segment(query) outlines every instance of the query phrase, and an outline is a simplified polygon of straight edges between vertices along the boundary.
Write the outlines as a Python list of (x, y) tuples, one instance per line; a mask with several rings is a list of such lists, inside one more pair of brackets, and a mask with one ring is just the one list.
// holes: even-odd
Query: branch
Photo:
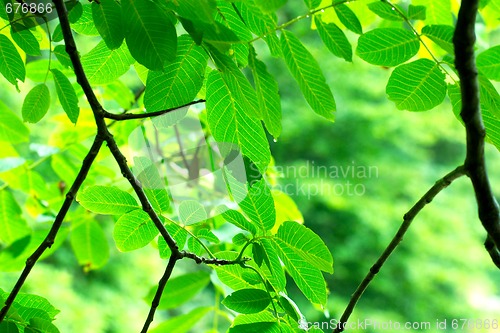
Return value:
[(159, 304), (165, 287), (169, 279), (174, 268), (176, 263), (181, 257), (176, 254), (172, 253), (170, 257), (165, 271), (158, 284), (158, 288), (153, 299), (151, 307), (143, 327), (140, 333), (147, 333), (148, 329), (154, 318), (154, 315)]
[(463, 0), (459, 12), (453, 41), (455, 52), (455, 64), (460, 80), (462, 104), (461, 117), (466, 127), (467, 147), (466, 156), (464, 164), (467, 174), (471, 180), (474, 190), (478, 207), (478, 214), (483, 226), (487, 232), (490, 240), (499, 251), (500, 247), (500, 213), (498, 204), (495, 198), (488, 178), (485, 161), (484, 150), (486, 132), (481, 116), (479, 85), (477, 77), (478, 73), (475, 63), (474, 47), (475, 41), (475, 23), (479, 0)]
[(78, 174), (70, 189), (66, 195), (66, 198), (63, 203), (48, 234), (44, 240), (34, 252), (26, 261), (26, 265), (24, 269), (8, 297), (6, 300), (4, 305), (0, 312), (0, 322), (2, 322), (6, 315), (35, 264), (44, 252), (51, 247), (54, 242), (58, 232), (67, 213), (80, 187), (87, 176), (88, 172), (96, 157), (104, 141), (98, 137), (96, 137), (88, 153), (84, 159), (82, 165)]
[(219, 266), (240, 264), (245, 262), (251, 260), (250, 258), (236, 258), (235, 260), (231, 260), (212, 258), (208, 258), (199, 256), (191, 252), (183, 251), (180, 252), (182, 258), (188, 258), (192, 259), (198, 264), (211, 264)]
[(368, 286), (375, 276), (380, 270), (388, 258), (403, 239), (411, 224), (414, 219), (426, 205), (432, 201), (436, 196), (439, 193), (448, 186), (456, 179), (466, 174), (464, 166), (460, 166), (436, 182), (415, 204), (404, 216), (402, 224), (396, 234), (391, 241), (382, 254), (371, 268), (363, 280), (352, 295), (348, 305), (344, 311), (338, 325), (333, 332), (335, 333), (342, 332), (348, 320), (358, 301)]
[(119, 114), (114, 114), (107, 111), (103, 111), (104, 118), (112, 119), (118, 121), (134, 119), (141, 119), (155, 117), (160, 116), (165, 114), (182, 108), (201, 103), (205, 102), (204, 98), (199, 100), (193, 101), (180, 106), (179, 106), (164, 110), (145, 113), (137, 114), (131, 114), (127, 113)]

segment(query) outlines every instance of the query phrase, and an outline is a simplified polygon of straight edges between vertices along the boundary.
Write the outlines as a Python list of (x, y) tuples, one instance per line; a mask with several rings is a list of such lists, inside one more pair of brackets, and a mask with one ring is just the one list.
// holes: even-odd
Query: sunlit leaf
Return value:
[(68, 79), (63, 73), (56, 69), (52, 69), (51, 71), (53, 75), (57, 94), (60, 102), (65, 112), (72, 123), (76, 124), (79, 114), (78, 98), (72, 85)]
[(17, 79), (24, 82), (26, 73), (24, 63), (22, 59), (14, 45), (10, 39), (4, 35), (0, 34), (0, 72), (9, 82), (17, 87)]
[(50, 93), (48, 88), (46, 84), (39, 84), (31, 89), (25, 98), (22, 108), (22, 114), (24, 122), (36, 123), (42, 119), (48, 111), (50, 104)]
[(344, 59), (347, 61), (352, 62), (352, 48), (350, 44), (345, 35), (339, 27), (333, 23), (328, 24), (323, 22), (319, 16), (315, 16), (315, 23), (319, 34), (323, 42), (328, 49), (336, 56)]
[(383, 1), (378, 1), (368, 4), (369, 9), (380, 17), (388, 20), (397, 21), (403, 21), (404, 19), (395, 8), (398, 8), (400, 12), (404, 13), (402, 9), (398, 6), (394, 5), (395, 7), (388, 3)]
[(212, 307), (200, 307), (196, 308), (188, 313), (176, 316), (160, 324), (148, 332), (155, 333), (163, 333), (167, 332), (172, 333), (182, 333), (191, 332), (191, 328), (208, 313), (213, 310)]
[(345, 4), (341, 3), (342, 4), (335, 5), (334, 9), (339, 19), (344, 26), (348, 29), (358, 34), (362, 34), (363, 33), (361, 24), (358, 18), (354, 12)]
[(248, 190), (248, 194), (239, 204), (244, 213), (249, 217), (252, 222), (264, 230), (270, 230), (274, 225), (276, 220), (276, 216), (274, 204), (270, 191), (265, 179), (261, 179), (260, 181), (254, 183)]
[(4, 189), (0, 191), (0, 230), (3, 230), (0, 234), (0, 241), (5, 244), (10, 244), (14, 241), (30, 234), (31, 230), (21, 215), (21, 209), (10, 191)]
[(26, 126), (17, 115), (8, 108), (4, 103), (0, 101), (0, 141), (15, 143), (18, 143), (28, 141), (29, 137), (29, 130)]
[(207, 218), (207, 214), (204, 207), (197, 201), (192, 200), (188, 200), (182, 202), (179, 206), (178, 210), (179, 212), (179, 216), (181, 220), (185, 225), (189, 225), (206, 220)]
[(222, 302), (226, 307), (237, 312), (246, 314), (255, 313), (259, 312), (265, 309), (270, 303), (271, 299), (267, 291), (260, 289), (242, 289), (234, 292), (226, 297)]
[(158, 230), (147, 213), (140, 209), (136, 209), (120, 217), (114, 226), (113, 237), (119, 250), (124, 252), (138, 249), (143, 247), (150, 243), (158, 234)]
[(361, 35), (358, 41), (358, 46), (355, 53), (361, 58), (370, 64), (384, 66), (396, 66), (408, 60), (418, 53), (420, 45), (418, 37), (410, 31), (396, 28), (378, 28)]
[(283, 30), (281, 37), (281, 46), (284, 56), (285, 61), (290, 71), (297, 82), (307, 102), (315, 112), (329, 120), (333, 120), (336, 109), (335, 101), (332, 93), (326, 82), (326, 80), (318, 64), (309, 51), (305, 48), (297, 37), (289, 31)]
[(386, 89), (389, 99), (396, 103), (397, 108), (401, 110), (416, 111), (424, 111), (429, 110), (438, 105), (443, 101), (446, 94), (447, 86), (445, 82), (445, 76), (436, 63), (428, 59), (420, 59), (413, 62), (396, 67), (390, 77)]
[(109, 49), (115, 49), (120, 47), (125, 37), (124, 34), (124, 28), (122, 24), (122, 12), (120, 4), (114, 0), (102, 0), (98, 3), (94, 1), (92, 4), (92, 16), (96, 27)]
[(12, 38), (21, 49), (28, 54), (36, 56), (41, 56), (40, 45), (36, 37), (32, 33), (29, 29), (22, 25), (15, 23), (11, 25), (11, 34)]
[(252, 234), (256, 234), (257, 230), (254, 224), (246, 219), (240, 212), (233, 210), (226, 210), (222, 215), (225, 220), (241, 229), (246, 230), (252, 233)]
[(146, 0), (122, 0), (122, 15), (126, 32), (126, 42), (132, 56), (140, 63), (149, 69), (159, 71), (163, 70), (164, 64), (166, 60), (172, 61), (176, 58), (177, 40), (176, 30), (174, 26), (160, 7), (154, 2)]
[(95, 213), (102, 214), (112, 214), (121, 215), (140, 208), (136, 200), (128, 193), (115, 187), (95, 185), (86, 188), (79, 192), (76, 199), (83, 207)]
[(488, 78), (496, 81), (500, 81), (500, 45), (497, 45), (481, 53), (477, 57), (477, 66), (480, 71)]
[(453, 21), (451, 1), (449, 0), (442, 0), (438, 1), (430, 0), (412, 0), (412, 5), (419, 6), (426, 6), (426, 16), (425, 23), (430, 25), (433, 24), (441, 24), (452, 25)]
[(444, 50), (450, 54), (454, 54), (454, 46), (452, 40), (454, 32), (454, 28), (452, 26), (444, 25), (431, 25), (422, 27), (422, 34), (429, 38)]

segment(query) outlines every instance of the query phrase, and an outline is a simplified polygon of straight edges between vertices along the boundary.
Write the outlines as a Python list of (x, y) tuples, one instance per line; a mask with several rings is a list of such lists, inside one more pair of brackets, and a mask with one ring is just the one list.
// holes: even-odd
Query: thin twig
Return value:
[(105, 118), (111, 119), (119, 121), (134, 119), (141, 119), (155, 117), (160, 116), (165, 114), (182, 108), (201, 103), (205, 102), (204, 98), (199, 100), (193, 101), (180, 106), (175, 107), (164, 110), (143, 113), (137, 114), (128, 113), (120, 114), (114, 114), (107, 111), (103, 112)]
[(88, 153), (84, 159), (79, 172), (69, 191), (68, 192), (60, 210), (59, 211), (49, 232), (44, 240), (27, 260), (26, 265), (24, 269), (8, 297), (5, 301), (4, 305), (0, 312), (0, 322), (4, 319), (9, 309), (14, 301), (35, 264), (45, 251), (52, 246), (64, 219), (80, 187), (87, 176), (88, 172), (98, 153), (102, 145), (103, 141), (100, 137), (96, 137)]
[(396, 234), (391, 241), (382, 254), (371, 268), (363, 280), (352, 295), (348, 304), (337, 326), (333, 332), (336, 333), (344, 331), (347, 322), (358, 301), (370, 283), (392, 253), (403, 239), (411, 224), (414, 219), (424, 207), (434, 199), (434, 197), (449, 185), (456, 179), (466, 174), (464, 166), (460, 166), (436, 182), (415, 204), (404, 216), (402, 224)]

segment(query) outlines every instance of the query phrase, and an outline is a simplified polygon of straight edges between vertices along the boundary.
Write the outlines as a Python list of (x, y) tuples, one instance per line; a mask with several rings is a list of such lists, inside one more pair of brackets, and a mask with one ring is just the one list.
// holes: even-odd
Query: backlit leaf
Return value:
[(254, 162), (263, 170), (268, 164), (270, 160), (270, 156), (269, 145), (266, 139), (264, 131), (259, 120), (252, 118), (247, 114), (248, 110), (244, 108), (246, 102), (241, 100), (241, 94), (235, 93), (238, 88), (238, 83), (233, 75), (224, 76), (218, 71), (215, 70), (209, 73), (207, 81), (207, 100), (206, 105), (207, 109), (208, 123), (211, 132), (217, 142), (226, 143), (232, 143), (238, 145), (244, 155), (248, 156)]
[(319, 236), (303, 225), (296, 222), (288, 221), (282, 224), (277, 233), (276, 237), (282, 240), (289, 247), (311, 265), (321, 270), (329, 273), (333, 273), (333, 259), (329, 250)]
[(2, 230), (0, 234), (0, 241), (4, 244), (10, 244), (14, 241), (30, 234), (31, 231), (26, 222), (21, 215), (21, 209), (10, 191), (4, 189), (0, 191), (0, 230)]
[(115, 49), (120, 47), (125, 37), (124, 34), (124, 28), (122, 24), (122, 15), (121, 6), (114, 0), (103, 0), (99, 3), (95, 2), (92, 3), (92, 16), (96, 27), (109, 49)]
[(443, 101), (446, 94), (447, 87), (445, 81), (445, 75), (441, 71), (436, 63), (428, 59), (420, 59), (413, 62), (396, 67), (390, 77), (386, 89), (389, 99), (393, 101), (399, 110), (418, 111), (424, 111), (429, 110), (438, 105)]
[(500, 81), (500, 45), (497, 45), (481, 53), (477, 57), (477, 66), (480, 71), (488, 78), (496, 81)]
[(430, 25), (422, 27), (422, 34), (429, 38), (444, 50), (450, 54), (454, 54), (454, 46), (452, 40), (454, 32), (454, 28), (452, 26), (444, 25)]
[(377, 28), (364, 34), (359, 38), (356, 53), (358, 56), (370, 64), (382, 66), (396, 66), (408, 60), (418, 53), (420, 45), (418, 37), (410, 31), (396, 28)]
[(355, 13), (346, 5), (342, 3), (337, 5), (334, 8), (337, 15), (342, 24), (348, 29), (352, 31), (357, 34), (361, 34), (363, 33), (361, 24)]
[(126, 42), (132, 56), (140, 63), (149, 69), (159, 71), (163, 70), (164, 64), (166, 60), (172, 61), (176, 59), (177, 37), (175, 27), (160, 7), (154, 2), (146, 0), (122, 0), (122, 15), (126, 32)]
[(179, 36), (177, 55), (175, 61), (167, 64), (162, 72), (151, 71), (148, 75), (144, 100), (145, 106), (148, 112), (163, 110), (183, 105), (192, 101), (202, 87), (208, 56), (204, 50), (199, 46), (187, 35)]
[(128, 193), (115, 187), (108, 186), (95, 185), (86, 188), (78, 193), (76, 200), (86, 209), (99, 214), (110, 214), (121, 215), (140, 208), (136, 200)]
[(138, 249), (143, 247), (150, 243), (158, 234), (159, 232), (155, 225), (147, 213), (140, 209), (136, 209), (120, 217), (114, 226), (113, 237), (119, 250), (124, 252)]
[(323, 42), (328, 49), (336, 56), (344, 59), (347, 61), (352, 62), (352, 48), (347, 38), (343, 32), (338, 26), (333, 23), (328, 24), (323, 22), (319, 16), (315, 16), (315, 23), (319, 34)]
[[(397, 10), (395, 10), (393, 6), (386, 2), (382, 1), (377, 1), (369, 4), (368, 5), (369, 9), (380, 17), (384, 19), (395, 21), (402, 21), (404, 20)], [(403, 10), (398, 6), (397, 8), (401, 11)]]
[(63, 73), (56, 69), (52, 69), (51, 71), (53, 75), (57, 94), (60, 102), (65, 112), (72, 123), (76, 124), (79, 114), (78, 98), (72, 85), (68, 79)]
[(168, 212), (170, 208), (170, 196), (165, 188), (165, 184), (161, 177), (157, 168), (148, 157), (134, 157), (134, 164), (133, 171), (137, 178), (141, 182), (144, 191), (155, 211), (160, 214)]
[(148, 332), (153, 333), (166, 333), (164, 332), (173, 333), (183, 333), (192, 332), (191, 328), (199, 321), (209, 312), (213, 311), (213, 307), (199, 307), (192, 310), (188, 313), (179, 315), (172, 318), (168, 320), (163, 322), (153, 329)]
[(207, 214), (204, 207), (197, 201), (192, 200), (188, 200), (182, 202), (179, 206), (178, 211), (179, 209), (179, 216), (184, 225), (189, 225), (203, 221), (207, 219)]
[(426, 6), (426, 16), (425, 23), (430, 25), (433, 24), (440, 24), (453, 25), (453, 19), (451, 1), (449, 0), (442, 0), (438, 1), (432, 0), (412, 0), (412, 5), (419, 6)]
[(237, 312), (246, 314), (255, 313), (259, 312), (265, 309), (270, 303), (271, 299), (267, 291), (260, 289), (242, 289), (234, 292), (226, 297), (222, 302), (226, 307)]
[(26, 73), (24, 63), (22, 59), (14, 45), (10, 39), (4, 35), (0, 34), (0, 72), (9, 82), (17, 87), (17, 80), (24, 82)]
[(269, 188), (264, 178), (259, 181), (254, 183), (248, 190), (248, 194), (239, 204), (244, 213), (249, 217), (252, 222), (264, 230), (270, 230), (274, 225), (276, 220), (276, 216), (274, 204)]
[(252, 70), (255, 88), (259, 104), (259, 109), (261, 110), (264, 122), (268, 131), (274, 138), (278, 138), (281, 133), (281, 102), (277, 83), (274, 77), (268, 72), (265, 64), (256, 58), (255, 50), (251, 47), (249, 59), (249, 66)]
[(326, 82), (326, 80), (317, 62), (296, 36), (290, 32), (283, 30), (281, 37), (281, 46), (287, 66), (295, 79), (298, 83), (301, 90), (305, 98), (313, 110), (318, 114), (330, 120), (334, 120), (334, 113), (336, 109), (335, 101), (332, 93)]
[(15, 23), (11, 25), (11, 34), (12, 38), (21, 49), (25, 52), (30, 55), (38, 56), (41, 55), (40, 45), (36, 37), (32, 33), (32, 32), (22, 25)]
[(91, 84), (105, 84), (115, 80), (129, 70), (130, 66), (134, 61), (129, 52), (126, 44), (122, 44), (122, 46), (114, 50), (110, 50), (106, 45), (104, 41), (100, 41), (99, 44), (81, 58), (81, 61), (88, 79)]
[(31, 89), (26, 96), (22, 108), (22, 114), (24, 122), (36, 123), (44, 117), (47, 112), (50, 105), (50, 95), (49, 90), (46, 84), (39, 84)]
[(241, 213), (235, 210), (226, 210), (222, 215), (223, 218), (230, 223), (240, 228), (241, 229), (248, 231), (255, 235), (257, 231), (257, 230), (254, 224), (246, 219)]

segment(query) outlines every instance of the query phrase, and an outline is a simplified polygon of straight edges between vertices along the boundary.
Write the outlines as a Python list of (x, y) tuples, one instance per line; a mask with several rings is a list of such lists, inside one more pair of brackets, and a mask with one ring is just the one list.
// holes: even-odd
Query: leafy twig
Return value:
[(96, 137), (88, 153), (84, 159), (79, 172), (76, 178), (67, 194), (62, 206), (58, 213), (48, 234), (44, 240), (34, 252), (26, 261), (26, 265), (24, 269), (8, 297), (5, 301), (4, 305), (0, 312), (0, 322), (4, 319), (6, 315), (35, 264), (44, 252), (51, 247), (54, 242), (58, 232), (67, 213), (79, 189), (86, 177), (90, 168), (94, 161), (102, 145), (103, 141), (100, 137)]
[(335, 333), (342, 332), (350, 316), (358, 301), (370, 283), (392, 253), (402, 240), (405, 234), (408, 230), (413, 220), (424, 207), (434, 199), (434, 197), (455, 180), (465, 174), (465, 170), (464, 166), (460, 166), (436, 182), (415, 204), (404, 216), (402, 224), (396, 234), (391, 241), (382, 254), (371, 268), (363, 280), (352, 295), (348, 305), (344, 311), (338, 325), (333, 332)]
[(495, 245), (497, 251), (489, 251), (490, 255), (497, 253), (500, 248), (500, 211), (488, 179), (484, 153), (485, 137), (486, 133), (482, 118), (480, 106), (479, 85), (477, 77), (478, 73), (475, 63), (474, 46), (475, 42), (475, 22), (478, 9), (478, 0), (463, 0), (458, 15), (457, 24), (453, 38), (453, 42), (455, 50), (455, 65), (460, 79), (462, 107), (460, 114), (466, 128), (467, 148), (464, 166), (473, 186), (478, 206), (478, 214), (483, 226), (489, 235), (488, 245)]

